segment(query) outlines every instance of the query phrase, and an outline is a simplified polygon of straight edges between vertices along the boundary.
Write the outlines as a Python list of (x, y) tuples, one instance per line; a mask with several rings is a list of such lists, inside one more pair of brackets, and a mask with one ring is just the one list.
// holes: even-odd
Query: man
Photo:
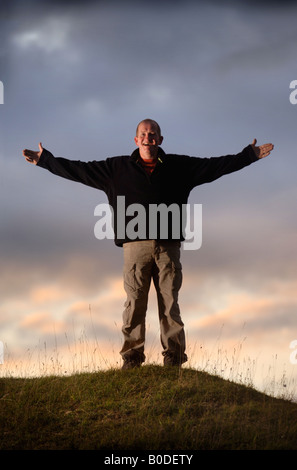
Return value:
[(149, 220), (141, 234), (131, 236), (127, 231), (118, 230), (118, 198), (124, 196), (124, 213), (126, 228), (131, 221), (131, 213), (125, 210), (135, 204), (144, 208), (144, 213), (149, 215), (151, 206), (164, 204), (168, 207), (175, 203), (179, 207), (186, 204), (191, 190), (198, 185), (212, 181), (226, 174), (239, 170), (261, 158), (268, 156), (274, 147), (271, 143), (256, 147), (256, 139), (239, 154), (213, 158), (203, 158), (166, 154), (160, 146), (163, 140), (158, 123), (150, 119), (145, 119), (139, 123), (136, 130), (135, 143), (138, 148), (129, 156), (121, 156), (99, 161), (85, 162), (56, 158), (39, 143), (39, 151), (24, 150), (23, 154), (27, 161), (44, 168), (59, 176), (91, 186), (104, 191), (114, 211), (115, 244), (124, 248), (124, 285), (127, 295), (123, 317), (123, 329), (124, 342), (120, 353), (124, 361), (123, 369), (140, 366), (145, 360), (144, 350), (145, 340), (145, 320), (150, 284), (152, 279), (157, 293), (161, 342), (163, 349), (164, 365), (180, 365), (186, 361), (184, 325), (181, 319), (178, 301), (178, 294), (182, 281), (182, 273), (180, 259), (180, 243), (183, 239), (182, 226), (178, 238), (170, 226), (165, 240), (161, 233), (159, 220), (153, 238)]

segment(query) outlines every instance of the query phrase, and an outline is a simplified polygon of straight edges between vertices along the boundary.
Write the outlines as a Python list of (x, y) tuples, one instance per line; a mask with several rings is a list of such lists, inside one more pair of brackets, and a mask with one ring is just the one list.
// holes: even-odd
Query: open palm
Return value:
[(258, 146), (256, 146), (257, 140), (258, 139), (254, 139), (252, 144), (251, 145), (257, 157), (258, 158), (260, 159), (268, 156), (273, 149), (274, 148), (273, 144), (270, 143)]
[(34, 151), (26, 149), (23, 150), (23, 154), (25, 157), (26, 161), (27, 161), (36, 165), (38, 162), (43, 151), (43, 148), (41, 142), (39, 144), (39, 151)]

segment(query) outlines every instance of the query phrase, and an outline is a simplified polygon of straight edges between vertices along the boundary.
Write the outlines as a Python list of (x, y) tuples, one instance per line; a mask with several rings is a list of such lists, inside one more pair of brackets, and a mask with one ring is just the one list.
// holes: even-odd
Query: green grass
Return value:
[(0, 427), (1, 431), (0, 450), (90, 449), (113, 450), (213, 450), (217, 449), (240, 450), (280, 450), (297, 449), (297, 404), (287, 400), (273, 398), (246, 386), (227, 381), (221, 378), (191, 369), (167, 368), (151, 365), (139, 369), (124, 371), (116, 369), (93, 373), (80, 374), (64, 377), (56, 376), (36, 378), (0, 378)]

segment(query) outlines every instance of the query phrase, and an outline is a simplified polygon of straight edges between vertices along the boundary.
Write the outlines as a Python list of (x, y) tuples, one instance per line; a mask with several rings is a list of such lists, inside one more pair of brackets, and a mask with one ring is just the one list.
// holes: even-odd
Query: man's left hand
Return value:
[(252, 144), (251, 145), (258, 159), (260, 159), (268, 156), (273, 149), (274, 149), (274, 145), (270, 143), (261, 145), (262, 146), (256, 146), (257, 141), (258, 140), (254, 139)]

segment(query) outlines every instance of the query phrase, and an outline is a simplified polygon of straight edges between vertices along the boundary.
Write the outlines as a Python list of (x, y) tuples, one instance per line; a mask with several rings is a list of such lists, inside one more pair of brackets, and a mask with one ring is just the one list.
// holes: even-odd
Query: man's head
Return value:
[(136, 131), (136, 135), (134, 140), (139, 149), (140, 154), (141, 158), (145, 159), (149, 159), (156, 158), (158, 153), (158, 146), (162, 144), (163, 138), (161, 135), (161, 131), (160, 127), (157, 122), (151, 119), (145, 119), (138, 124)]

